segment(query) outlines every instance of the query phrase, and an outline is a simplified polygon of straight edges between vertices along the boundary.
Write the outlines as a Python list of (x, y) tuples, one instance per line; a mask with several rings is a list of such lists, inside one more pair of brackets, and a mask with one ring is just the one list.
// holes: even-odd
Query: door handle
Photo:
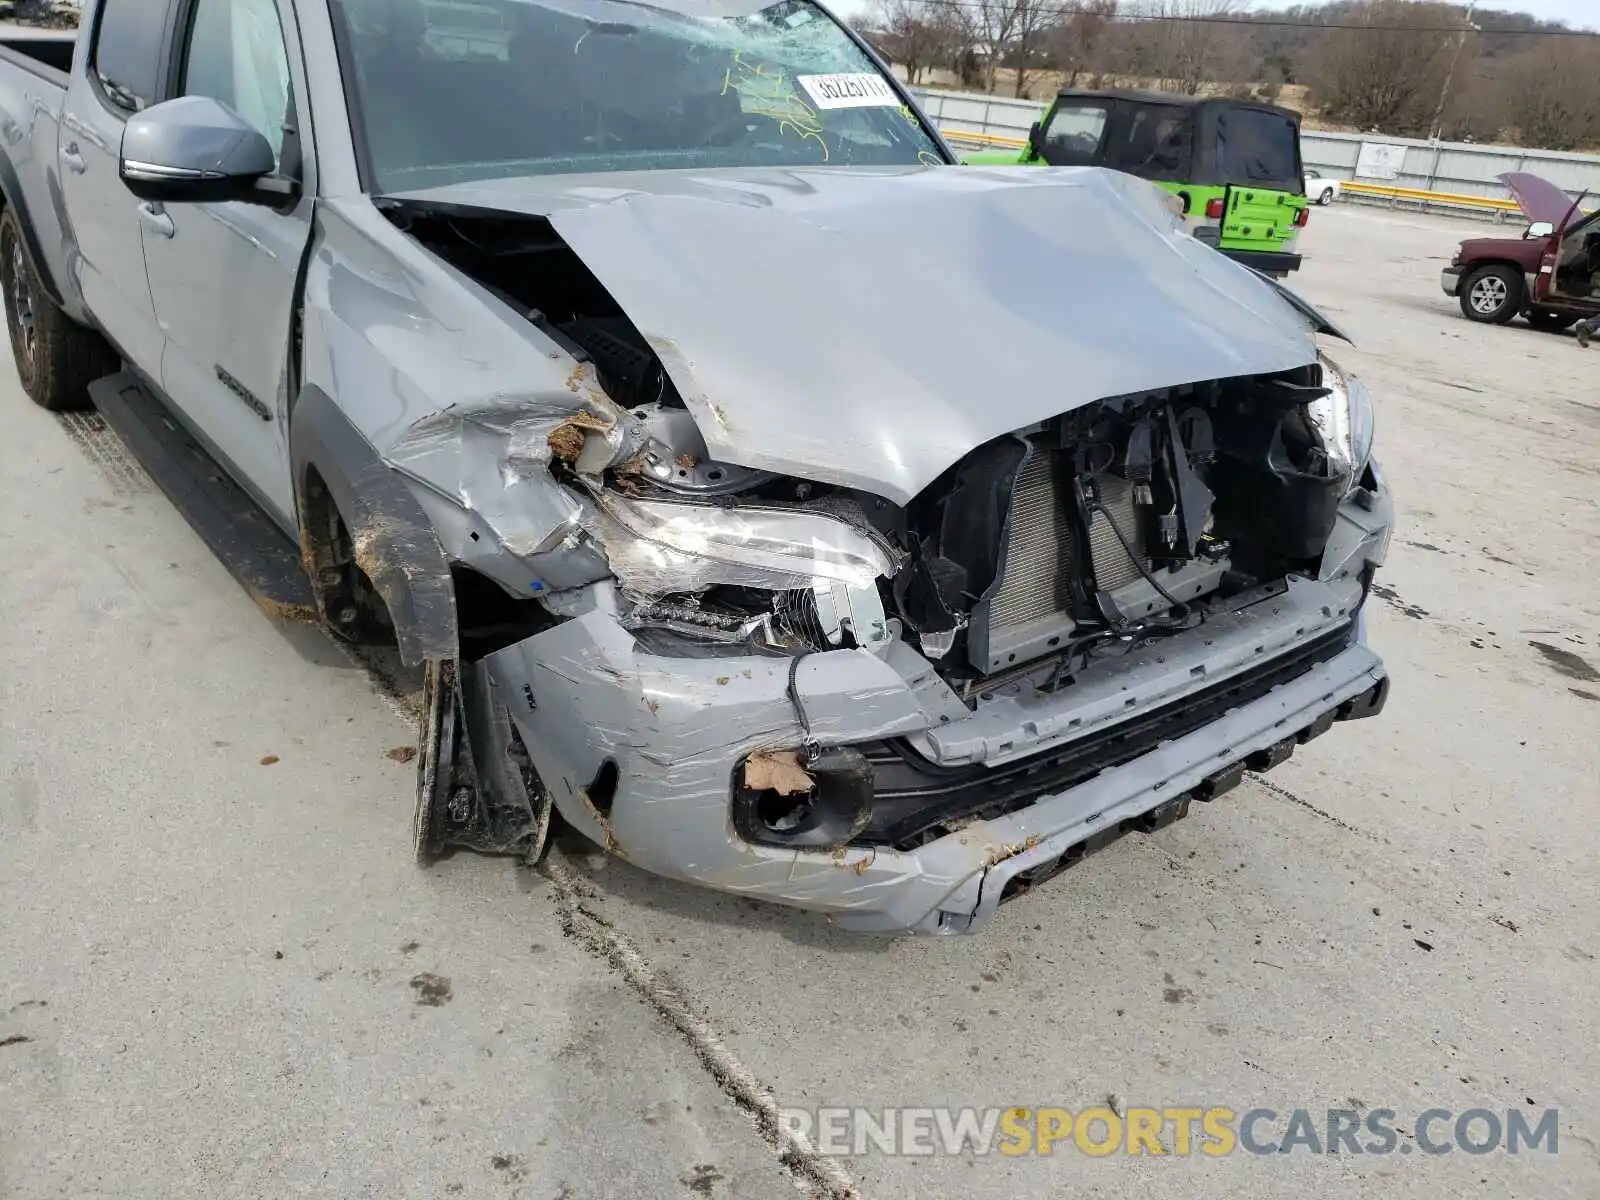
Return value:
[(141, 224), (150, 231), (166, 239), (172, 239), (176, 233), (176, 228), (172, 219), (160, 204), (152, 202), (140, 204), (138, 209)]
[(76, 142), (72, 142), (61, 150), (60, 157), (66, 168), (76, 174), (84, 174), (87, 170), (87, 164)]

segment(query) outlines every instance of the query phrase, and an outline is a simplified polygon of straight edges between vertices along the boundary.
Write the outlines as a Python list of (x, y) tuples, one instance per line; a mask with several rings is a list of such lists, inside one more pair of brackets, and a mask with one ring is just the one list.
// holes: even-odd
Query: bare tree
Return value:
[(934, 33), (933, 43), (934, 47), (933, 65), (954, 72), (965, 86), (974, 82), (975, 72), (972, 49), (974, 38), (972, 17), (963, 0), (929, 0), (929, 17)]
[(1118, 0), (1090, 0), (1072, 10), (1068, 18), (1055, 24), (1047, 33), (1046, 46), (1050, 64), (1061, 72), (1063, 84), (1068, 87), (1076, 87), (1085, 75), (1104, 72), (1108, 69), (1111, 49), (1111, 26), (1118, 14)]
[(20, 24), (43, 26), (53, 28), (76, 28), (81, 18), (81, 3), (76, 0), (14, 0), (14, 2), (0, 4), (0, 19), (13, 20)]
[(1063, 23), (1065, 13), (1064, 0), (1016, 0), (1019, 10), (1013, 50), (1013, 59), (1015, 66), (1014, 97), (1022, 98), (1028, 95), (1027, 86), (1030, 72), (1048, 64), (1050, 34)]
[(1496, 81), (1496, 102), (1491, 110), (1503, 129), (1515, 134), (1519, 145), (1565, 151), (1600, 146), (1600, 38), (1557, 38), (1516, 55), (1502, 66)]
[(1245, 41), (1239, 17), (1243, 7), (1241, 0), (1147, 0), (1137, 15), (1139, 20), (1132, 39), (1133, 71), (1154, 80), (1162, 90), (1197, 96), (1208, 86), (1232, 79), (1243, 64)]
[[(1451, 25), (1461, 26), (1461, 13), (1454, 6), (1417, 0), (1366, 0), (1342, 15), (1342, 21), (1364, 27), (1323, 31), (1312, 53), (1313, 92), (1325, 116), (1359, 128), (1394, 134), (1427, 134), (1446, 94), (1460, 34), (1450, 32)], [(1468, 71), (1476, 50), (1474, 37), (1466, 37), (1456, 72)]]
[(1018, 24), (1027, 0), (974, 0), (967, 12), (971, 15), (974, 45), (982, 57), (984, 90), (992, 94), (995, 89), (996, 72), (1002, 60), (1012, 48), (1018, 32)]
[(908, 83), (916, 86), (927, 69), (950, 64), (959, 48), (956, 44), (965, 34), (959, 28), (961, 15), (954, 5), (936, 0), (875, 0), (872, 19), (875, 41), (885, 55), (904, 68)]

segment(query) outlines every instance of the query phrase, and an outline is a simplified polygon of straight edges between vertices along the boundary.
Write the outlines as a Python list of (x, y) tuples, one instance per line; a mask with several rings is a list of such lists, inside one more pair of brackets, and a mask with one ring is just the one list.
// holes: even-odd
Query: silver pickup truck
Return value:
[(539, 857), (558, 819), (641, 869), (824, 913), (854, 930), (960, 933), (1123, 831), (1158, 829), (1344, 720), (1380, 711), (1388, 678), (1363, 637), (1362, 608), (1390, 538), (1391, 498), (1373, 454), (1373, 399), (1318, 346), (1339, 332), (1296, 296), (1187, 237), (1169, 201), (1151, 184), (1095, 169), (965, 168), (866, 43), (810, 0), (88, 0), (76, 41), (10, 38), (0, 52), (0, 282), (22, 387), (46, 409), (94, 404), (265, 611), (320, 619), (341, 639), (391, 643), (425, 678), (415, 846), (425, 861), (459, 846)]

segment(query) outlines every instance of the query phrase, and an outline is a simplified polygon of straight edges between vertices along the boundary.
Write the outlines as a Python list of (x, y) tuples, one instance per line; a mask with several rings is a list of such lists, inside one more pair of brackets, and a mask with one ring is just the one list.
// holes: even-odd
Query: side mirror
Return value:
[(1041, 125), (1040, 121), (1034, 121), (1030, 127), (1027, 137), (1027, 142), (1031, 157), (1042, 157), (1042, 148)]
[(1536, 222), (1529, 225), (1524, 235), (1524, 239), (1540, 239), (1548, 237), (1555, 232), (1555, 224), (1548, 222)]
[(163, 202), (211, 202), (242, 200), (282, 204), (282, 190), (257, 187), (276, 171), (276, 155), (265, 136), (222, 103), (208, 96), (187, 96), (157, 104), (130, 118), (124, 128), (118, 172), (129, 190), (141, 200)]

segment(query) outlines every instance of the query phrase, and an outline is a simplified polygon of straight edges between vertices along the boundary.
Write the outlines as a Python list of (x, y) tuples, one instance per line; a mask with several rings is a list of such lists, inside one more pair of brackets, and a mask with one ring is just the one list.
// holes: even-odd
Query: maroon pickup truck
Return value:
[(1530, 222), (1519, 238), (1476, 238), (1463, 240), (1449, 266), (1442, 272), (1441, 283), (1446, 294), (1459, 297), (1462, 312), (1469, 320), (1503, 325), (1521, 313), (1536, 329), (1563, 330), (1585, 317), (1600, 315), (1600, 211), (1586, 213), (1558, 187), (1543, 178), (1525, 173), (1513, 173), (1500, 176)]

